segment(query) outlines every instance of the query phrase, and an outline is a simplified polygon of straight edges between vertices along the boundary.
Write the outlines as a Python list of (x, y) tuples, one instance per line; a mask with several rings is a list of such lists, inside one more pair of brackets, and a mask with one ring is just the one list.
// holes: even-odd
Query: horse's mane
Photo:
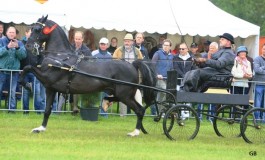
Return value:
[[(73, 47), (69, 41), (66, 34), (62, 28), (58, 25), (58, 27), (56, 28), (63, 40), (67, 41), (67, 44), (74, 53), (74, 48)], [(54, 25), (54, 24), (58, 24), (57, 23), (51, 20), (47, 19), (45, 23), (45, 26), (49, 26), (50, 27)], [(43, 23), (42, 20), (43, 22), (43, 18), (40, 18), (38, 21), (38, 22)]]

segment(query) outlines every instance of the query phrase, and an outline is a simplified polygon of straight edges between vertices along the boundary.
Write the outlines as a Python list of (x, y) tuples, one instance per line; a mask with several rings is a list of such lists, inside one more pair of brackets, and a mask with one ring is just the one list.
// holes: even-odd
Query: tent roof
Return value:
[(161, 33), (178, 34), (183, 35), (188, 34), (192, 36), (197, 35), (204, 36), (208, 35), (214, 37), (227, 32), (231, 33), (235, 37), (239, 36), (245, 38), (251, 35), (259, 35), (259, 27), (225, 12), (217, 7), (207, 0), (152, 0), (154, 1), (146, 0), (134, 0), (133, 3), (129, 3), (122, 0), (98, 0), (88, 5), (80, 5), (80, 3), (75, 3), (74, 9), (79, 12), (69, 14), (69, 21), (73, 27), (95, 28), (99, 29), (103, 28), (107, 30), (111, 30), (114, 29), (120, 31), (125, 30), (131, 32), (135, 31), (152, 33), (156, 32)]
[[(82, 0), (50, 0), (42, 5), (39, 4), (33, 0), (18, 0), (14, 3), (15, 0), (8, 0), (5, 6), (12, 5), (12, 7), (1, 7), (0, 12), (0, 20), (4, 22), (10, 22), (32, 24), (42, 15), (49, 14), (49, 18), (61, 25), (69, 27), (72, 26), (78, 28), (80, 27), (89, 28), (112, 30), (114, 29), (120, 31), (125, 30), (129, 32), (137, 31), (139, 32), (158, 33), (162, 34), (164, 33), (185, 35), (187, 34), (192, 36), (197, 35), (204, 36), (208, 35), (214, 37), (222, 34), (226, 32), (230, 33), (235, 37), (239, 36), (243, 38), (253, 35), (259, 35), (260, 27), (240, 19), (227, 13), (213, 5), (210, 1), (206, 0), (136, 0), (132, 1), (116, 0), (94, 0), (94, 2)], [(24, 8), (20, 7), (23, 3)]]
[(37, 2), (34, 0), (6, 0), (4, 4), (5, 5), (0, 8), (0, 21), (5, 22), (3, 23), (8, 23), (12, 22), (16, 24), (24, 23), (28, 25), (35, 23), (42, 15), (46, 15), (49, 14), (49, 18), (57, 23), (62, 26), (68, 25), (67, 24), (66, 13), (63, 9), (59, 8), (55, 5), (56, 0), (50, 0), (47, 2), (51, 1), (51, 3), (44, 4), (42, 5)]

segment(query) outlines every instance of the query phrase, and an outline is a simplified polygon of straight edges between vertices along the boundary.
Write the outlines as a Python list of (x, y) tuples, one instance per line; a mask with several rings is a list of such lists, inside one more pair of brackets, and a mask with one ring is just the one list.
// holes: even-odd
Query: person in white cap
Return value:
[(96, 57), (100, 59), (109, 58), (107, 59), (112, 59), (111, 53), (107, 51), (109, 44), (109, 40), (106, 38), (104, 37), (100, 39), (99, 44), (99, 49), (93, 51), (92, 54), (93, 57)]
[[(99, 49), (93, 51), (92, 54), (93, 57), (97, 58), (97, 61), (105, 61), (112, 60), (112, 56), (110, 52), (107, 50), (109, 46), (109, 40), (106, 38), (104, 37), (100, 39), (99, 44)], [(106, 94), (108, 93), (102, 92), (101, 97), (101, 108), (100, 112), (102, 116), (107, 117), (109, 116), (105, 113), (107, 113), (107, 108), (112, 104), (110, 103), (106, 100), (104, 100), (104, 97), (108, 97), (110, 95)]]
[[(130, 63), (137, 59), (143, 59), (143, 58), (142, 54), (140, 50), (134, 46), (134, 40), (132, 34), (128, 33), (127, 33), (124, 38), (124, 45), (117, 48), (113, 54), (113, 58), (117, 59), (121, 59), (129, 62)], [(127, 106), (124, 104), (120, 102), (119, 101), (120, 111), (120, 116), (124, 116), (127, 112)], [(139, 89), (138, 88), (135, 97), (136, 101), (140, 104), (142, 105), (142, 98), (141, 93)]]

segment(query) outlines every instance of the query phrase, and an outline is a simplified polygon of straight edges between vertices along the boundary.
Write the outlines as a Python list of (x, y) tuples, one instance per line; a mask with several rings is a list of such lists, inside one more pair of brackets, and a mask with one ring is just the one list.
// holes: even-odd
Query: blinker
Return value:
[(51, 27), (45, 26), (42, 31), (43, 33), (43, 34), (47, 35), (51, 33), (51, 32), (59, 25), (55, 24)]

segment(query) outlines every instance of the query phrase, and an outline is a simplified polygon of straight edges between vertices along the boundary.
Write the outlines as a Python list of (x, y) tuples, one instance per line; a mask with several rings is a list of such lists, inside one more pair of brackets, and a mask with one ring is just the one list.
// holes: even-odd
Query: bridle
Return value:
[[(59, 24), (55, 24), (51, 27), (47, 26), (43, 23), (39, 22), (36, 22), (36, 24), (40, 24), (41, 26), (41, 30), (44, 35), (49, 35), (58, 25)], [(36, 52), (36, 55), (40, 55), (39, 49), (41, 45), (37, 42), (34, 42), (33, 46), (33, 50), (37, 51)], [(38, 41), (39, 37), (39, 36), (37, 36), (36, 38)]]
[(34, 50), (36, 50), (36, 55), (40, 55), (40, 54), (39, 50), (40, 46), (38, 42), (34, 42), (33, 49)]

